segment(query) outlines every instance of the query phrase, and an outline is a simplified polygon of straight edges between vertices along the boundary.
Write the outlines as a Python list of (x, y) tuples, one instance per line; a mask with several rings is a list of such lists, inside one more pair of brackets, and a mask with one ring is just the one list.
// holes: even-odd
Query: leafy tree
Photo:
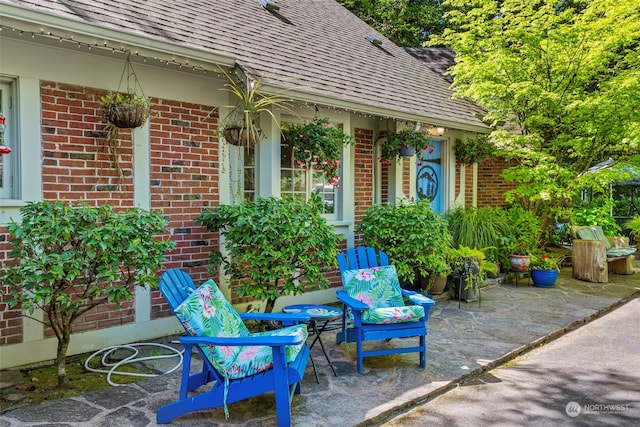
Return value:
[(443, 11), (439, 0), (337, 0), (344, 6), (356, 15), (388, 38), (397, 45), (406, 47), (421, 46), (433, 34), (440, 34), (444, 28)]
[(74, 323), (81, 315), (102, 304), (113, 303), (115, 309), (120, 308), (123, 301), (132, 299), (134, 286), (158, 285), (157, 273), (162, 265), (164, 252), (174, 248), (174, 242), (161, 237), (166, 231), (166, 221), (161, 215), (134, 208), (120, 214), (115, 213), (110, 206), (91, 207), (83, 203), (76, 207), (60, 202), (41, 201), (29, 203), (21, 209), (22, 219), (20, 224), (12, 220), (8, 227), (13, 248), (9, 254), (14, 260), (8, 262), (0, 277), (2, 283), (8, 285), (10, 295), (9, 306), (20, 305), (29, 318), (38, 308), (47, 316), (41, 323), (52, 328), (58, 341), (57, 352), (58, 385), (65, 386), (68, 382), (66, 375), (66, 356)]
[(594, 173), (586, 173), (591, 166), (610, 158), (619, 166), (640, 150), (640, 20), (638, 16), (640, 0), (565, 1), (549, 0), (526, 1), (518, 0), (446, 0), (443, 6), (448, 10), (445, 16), (451, 28), (432, 40), (432, 44), (443, 44), (452, 48), (458, 57), (452, 71), (456, 96), (470, 98), (488, 111), (485, 121), (505, 125), (494, 129), (489, 137), (515, 166), (505, 169), (505, 178), (517, 185), (507, 196), (509, 201), (517, 201), (543, 218), (548, 225), (555, 209), (569, 205), (583, 187), (603, 191), (611, 181), (625, 179), (625, 167), (604, 168)]
[(285, 294), (301, 294), (309, 289), (320, 289), (328, 287), (329, 283), (323, 273), (323, 269), (337, 266), (338, 243), (342, 240), (321, 215), (323, 203), (319, 196), (315, 195), (306, 203), (290, 198), (259, 198), (255, 201), (246, 201), (237, 205), (222, 205), (206, 211), (196, 220), (210, 231), (224, 233), (224, 243), (228, 258), (216, 249), (211, 253), (211, 269), (224, 265), (225, 272), (234, 282), (234, 288), (240, 296), (247, 296), (267, 301), (265, 312), (271, 312), (278, 297)]

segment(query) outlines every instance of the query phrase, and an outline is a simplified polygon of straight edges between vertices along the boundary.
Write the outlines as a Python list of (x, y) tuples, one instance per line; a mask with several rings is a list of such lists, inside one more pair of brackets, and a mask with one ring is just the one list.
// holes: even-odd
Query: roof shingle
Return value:
[[(264, 83), (273, 86), (294, 86), (310, 100), (328, 101), (338, 106), (346, 106), (364, 112), (387, 112), (390, 117), (413, 117), (447, 124), (456, 123), (462, 128), (485, 127), (474, 115), (481, 109), (464, 99), (453, 99), (449, 83), (439, 74), (427, 68), (403, 49), (395, 45), (333, 0), (279, 0), (279, 13), (271, 13), (263, 8), (258, 0), (175, 0), (169, 2), (159, 0), (4, 0), (19, 6), (100, 27), (133, 33), (146, 38), (178, 44), (236, 58), (237, 62), (264, 76)], [(382, 45), (378, 48), (364, 38), (369, 33), (382, 40)]]

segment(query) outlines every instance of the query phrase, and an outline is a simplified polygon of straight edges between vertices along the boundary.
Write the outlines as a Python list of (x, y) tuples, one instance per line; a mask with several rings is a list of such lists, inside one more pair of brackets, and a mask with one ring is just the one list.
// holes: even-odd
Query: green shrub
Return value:
[(400, 201), (396, 203), (382, 204), (376, 204), (369, 207), (358, 226), (358, 232), (362, 233), (363, 239), (366, 244), (376, 249), (384, 251), (389, 257), (391, 263), (395, 265), (401, 282), (412, 284), (415, 280), (417, 271), (424, 277), (432, 273), (447, 275), (450, 269), (447, 260), (447, 253), (451, 246), (451, 238), (446, 219), (432, 211), (429, 200), (424, 199), (419, 201)]
[(222, 265), (233, 282), (233, 286), (239, 295), (267, 301), (265, 312), (271, 312), (278, 297), (285, 294), (301, 294), (307, 289), (314, 290), (328, 287), (329, 283), (322, 270), (337, 266), (338, 243), (342, 240), (322, 216), (322, 199), (316, 195), (306, 203), (290, 198), (260, 198), (255, 201), (246, 201), (237, 205), (222, 205), (214, 209), (205, 210), (197, 221), (210, 231), (224, 233), (224, 245), (229, 257), (224, 256), (219, 250), (212, 251), (210, 269), (216, 269)]
[(610, 212), (611, 212), (612, 201), (609, 199), (600, 198), (595, 202), (579, 208), (574, 209), (572, 223), (577, 226), (601, 226), (605, 235), (610, 236), (620, 235), (621, 229)]
[(10, 307), (20, 304), (29, 317), (37, 309), (41, 309), (45, 315), (44, 324), (51, 327), (58, 340), (57, 355), (58, 381), (61, 386), (66, 384), (66, 355), (74, 322), (82, 315), (101, 304), (112, 303), (117, 310), (123, 301), (132, 300), (135, 286), (156, 286), (164, 258), (163, 254), (175, 247), (174, 242), (163, 237), (167, 232), (165, 219), (159, 213), (151, 213), (139, 208), (132, 208), (120, 214), (113, 211), (110, 206), (91, 207), (84, 203), (79, 203), (75, 206), (61, 202), (42, 201), (29, 203), (21, 209), (22, 220), (20, 224), (14, 221), (9, 224), (10, 243), (14, 246), (9, 255), (18, 262), (7, 266), (0, 276), (1, 282), (8, 286), (11, 297), (9, 303)]

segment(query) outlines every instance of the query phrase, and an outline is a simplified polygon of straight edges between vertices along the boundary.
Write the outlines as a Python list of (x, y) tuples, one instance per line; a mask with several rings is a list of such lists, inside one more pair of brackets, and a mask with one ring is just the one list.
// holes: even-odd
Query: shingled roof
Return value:
[[(333, 0), (278, 0), (279, 12), (269, 12), (256, 0), (84, 0), (0, 0), (0, 3), (11, 4), (50, 15), (57, 23), (61, 18), (99, 28), (134, 34), (147, 40), (169, 43), (233, 58), (246, 69), (263, 76), (265, 84), (273, 86), (296, 86), (297, 98), (310, 102), (406, 120), (414, 120), (477, 131), (485, 126), (475, 116), (479, 108), (465, 99), (453, 99), (449, 83), (440, 75), (427, 68), (403, 49), (395, 45)], [(383, 42), (378, 47), (365, 39), (365, 35), (372, 35)], [(4, 6), (0, 11), (0, 16), (7, 12)]]
[(450, 67), (455, 64), (455, 54), (452, 49), (441, 47), (409, 47), (404, 50), (420, 61), (431, 70), (441, 75), (450, 83), (454, 80), (450, 75), (446, 74)]

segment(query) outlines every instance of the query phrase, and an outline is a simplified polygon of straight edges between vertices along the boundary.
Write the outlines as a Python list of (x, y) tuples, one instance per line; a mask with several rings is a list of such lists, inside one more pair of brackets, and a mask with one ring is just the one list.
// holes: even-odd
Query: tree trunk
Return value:
[(573, 239), (572, 260), (573, 277), (580, 280), (599, 283), (608, 283), (608, 270), (606, 252), (604, 243), (596, 240), (587, 240)]
[(272, 313), (273, 309), (275, 305), (276, 300), (274, 299), (268, 299), (265, 306), (265, 313)]
[(67, 351), (69, 346), (70, 340), (70, 332), (65, 330), (61, 337), (60, 336), (58, 340), (57, 351), (57, 367), (58, 387), (65, 387), (69, 385), (69, 381), (66, 375), (66, 365)]

